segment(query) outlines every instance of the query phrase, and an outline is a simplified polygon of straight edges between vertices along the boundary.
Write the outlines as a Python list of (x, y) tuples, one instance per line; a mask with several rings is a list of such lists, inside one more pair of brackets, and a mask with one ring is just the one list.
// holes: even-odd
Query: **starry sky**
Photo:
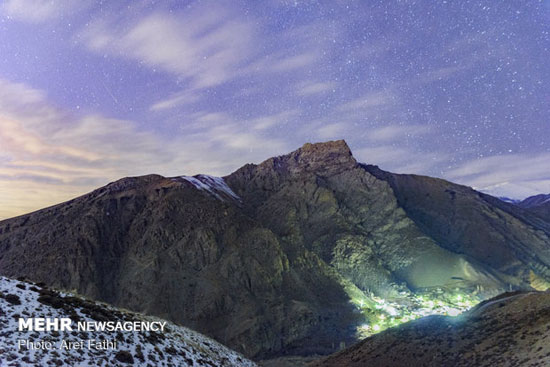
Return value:
[(424, 174), (452, 180), (496, 195), (519, 198), (550, 190), (550, 0), (499, 1), (305, 1), (270, 0), (262, 1), (175, 1), (5, 0), (0, 3), (0, 220), (70, 199), (121, 177), (155, 173), (170, 176), (203, 173), (225, 176), (247, 162), (258, 163), (271, 156), (287, 153), (307, 143), (345, 138), (357, 159), (394, 172)]

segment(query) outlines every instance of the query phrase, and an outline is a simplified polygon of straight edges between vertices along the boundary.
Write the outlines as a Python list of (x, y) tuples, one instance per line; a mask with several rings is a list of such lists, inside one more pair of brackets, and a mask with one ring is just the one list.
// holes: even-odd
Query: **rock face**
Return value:
[(23, 276), (117, 305), (163, 317), (200, 331), (251, 357), (285, 354), (327, 353), (335, 350), (341, 342), (355, 341), (354, 331), (361, 318), (350, 299), (369, 291), (386, 298), (428, 287), (460, 287), (467, 290), (482, 289), (488, 295), (512, 288), (529, 289), (534, 282), (543, 288), (550, 276), (550, 224), (539, 216), (462, 186), (427, 177), (391, 174), (356, 162), (344, 140), (317, 144), (307, 144), (291, 154), (269, 159), (259, 165), (249, 164), (224, 178), (205, 176), (166, 178), (156, 175), (122, 179), (74, 200), (33, 213), (0, 222), (0, 273), (10, 276)]
[(481, 304), (467, 313), (455, 318), (447, 316), (431, 316), (408, 323), (373, 336), (341, 352), (311, 364), (311, 367), (334, 367), (391, 366), (395, 367), (434, 366), (480, 366), (548, 366), (550, 362), (550, 292), (539, 293), (531, 292), (528, 293), (504, 294), (497, 298)]

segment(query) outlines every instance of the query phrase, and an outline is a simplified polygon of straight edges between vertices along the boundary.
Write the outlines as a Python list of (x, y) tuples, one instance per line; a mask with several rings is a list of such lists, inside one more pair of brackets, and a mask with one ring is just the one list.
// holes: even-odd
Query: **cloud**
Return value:
[(196, 102), (200, 99), (197, 93), (193, 93), (189, 91), (182, 91), (184, 92), (177, 93), (167, 98), (157, 102), (151, 105), (150, 111), (160, 111), (174, 108), (179, 106), (191, 104)]
[(322, 139), (332, 140), (336, 140), (342, 137), (345, 131), (347, 130), (348, 126), (346, 123), (331, 123), (329, 124), (323, 124), (319, 126), (316, 130), (318, 137)]
[(81, 11), (89, 6), (90, 2), (86, 0), (73, 1), (69, 0), (5, 0), (1, 7), (2, 12), (9, 17), (19, 20), (32, 23), (40, 23), (54, 19), (58, 19), (69, 15), (73, 15), (77, 12)]
[(382, 106), (391, 105), (396, 103), (397, 97), (392, 93), (388, 91), (377, 91), (368, 93), (360, 97), (345, 103), (339, 106), (337, 110), (344, 111), (348, 111), (361, 110), (379, 107)]
[[(142, 128), (134, 121), (111, 118), (98, 114), (76, 117), (54, 106), (43, 92), (21, 84), (11, 83), (0, 79), (0, 144), (2, 151), (0, 158), (0, 190), (4, 193), (0, 197), (0, 218), (12, 216), (70, 199), (121, 177), (156, 173), (168, 176), (203, 173), (222, 175), (229, 173), (246, 162), (255, 162), (286, 152), (289, 148), (286, 141), (278, 139), (269, 134), (263, 134), (270, 122), (277, 123), (294, 115), (296, 110), (272, 115), (260, 116), (243, 124), (224, 113), (203, 112), (192, 115), (181, 126), (180, 132), (164, 135), (159, 132)], [(262, 129), (249, 128), (254, 123), (258, 126), (264, 125)]]
[(46, 156), (56, 156), (60, 158), (91, 161), (101, 158), (100, 155), (77, 148), (66, 145), (58, 145), (47, 142), (35, 133), (27, 129), (19, 122), (6, 118), (0, 117), (0, 128), (1, 132), (0, 139), (3, 148), (17, 154), (24, 154)]
[[(235, 17), (225, 10), (212, 7), (205, 11), (197, 10), (175, 14), (167, 12), (158, 12), (139, 19), (117, 19), (96, 21), (88, 26), (79, 35), (89, 49), (95, 52), (130, 59), (147, 65), (152, 68), (162, 70), (184, 80), (189, 80), (189, 88), (204, 88), (219, 85), (232, 79), (237, 76), (241, 67), (254, 48), (253, 37), (253, 28), (250, 24)], [(159, 110), (178, 102), (177, 98), (155, 107)]]
[(253, 119), (250, 122), (254, 130), (266, 130), (276, 126), (286, 125), (290, 120), (296, 117), (299, 113), (299, 109), (291, 109), (293, 110), (283, 111), (276, 114), (268, 115)]
[(445, 173), (448, 178), (494, 195), (501, 196), (507, 196), (515, 198), (522, 198), (540, 193), (550, 193), (550, 153), (540, 153), (536, 154), (517, 154), (497, 155), (480, 159), (476, 159), (465, 163)]
[(457, 73), (466, 69), (468, 66), (451, 66), (447, 67), (443, 67), (428, 71), (420, 74), (409, 83), (413, 84), (416, 83), (421, 85), (437, 81), (441, 81), (447, 79)]
[(379, 165), (383, 169), (393, 172), (398, 173), (427, 174), (432, 171), (434, 167), (448, 159), (448, 155), (440, 152), (419, 152), (398, 144), (386, 144), (388, 145), (369, 146), (358, 149), (354, 153), (358, 160), (370, 164)]
[(337, 84), (333, 82), (314, 82), (306, 81), (298, 84), (296, 88), (297, 88), (297, 94), (303, 96), (319, 94), (334, 90)]
[(316, 55), (312, 52), (308, 52), (297, 55), (286, 57), (280, 59), (271, 64), (270, 69), (271, 71), (280, 72), (285, 72), (311, 65), (316, 61)]

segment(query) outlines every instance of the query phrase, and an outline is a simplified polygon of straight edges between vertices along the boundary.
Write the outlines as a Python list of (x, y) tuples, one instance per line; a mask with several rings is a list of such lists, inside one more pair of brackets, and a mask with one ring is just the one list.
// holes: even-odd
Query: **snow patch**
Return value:
[(228, 197), (241, 202), (241, 198), (232, 191), (226, 183), (223, 178), (201, 174), (194, 176), (181, 176), (181, 178), (187, 181), (197, 188), (197, 189), (205, 191), (211, 194), (220, 200), (224, 200), (224, 196)]

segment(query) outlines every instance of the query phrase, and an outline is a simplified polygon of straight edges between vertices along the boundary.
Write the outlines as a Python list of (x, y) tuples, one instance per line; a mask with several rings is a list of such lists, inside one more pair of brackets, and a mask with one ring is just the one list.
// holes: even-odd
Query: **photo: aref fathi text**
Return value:
[(17, 350), (52, 350), (56, 349), (69, 350), (74, 350), (91, 349), (100, 350), (117, 349), (117, 343), (116, 339), (104, 339), (68, 340), (64, 339), (57, 343), (47, 340), (36, 340), (21, 339), (17, 340)]
[[(82, 321), (76, 322), (68, 318), (19, 318), (18, 323), (18, 331), (58, 332), (61, 331), (69, 332), (73, 331), (86, 332), (143, 332), (148, 331), (163, 332), (166, 325), (166, 321)], [(41, 350), (68, 349), (78, 350), (87, 349), (104, 350), (117, 348), (117, 339), (101, 338), (97, 337), (86, 339), (63, 339), (59, 342), (55, 343), (47, 339), (42, 340), (32, 339), (17, 339), (17, 346), (19, 350)]]

